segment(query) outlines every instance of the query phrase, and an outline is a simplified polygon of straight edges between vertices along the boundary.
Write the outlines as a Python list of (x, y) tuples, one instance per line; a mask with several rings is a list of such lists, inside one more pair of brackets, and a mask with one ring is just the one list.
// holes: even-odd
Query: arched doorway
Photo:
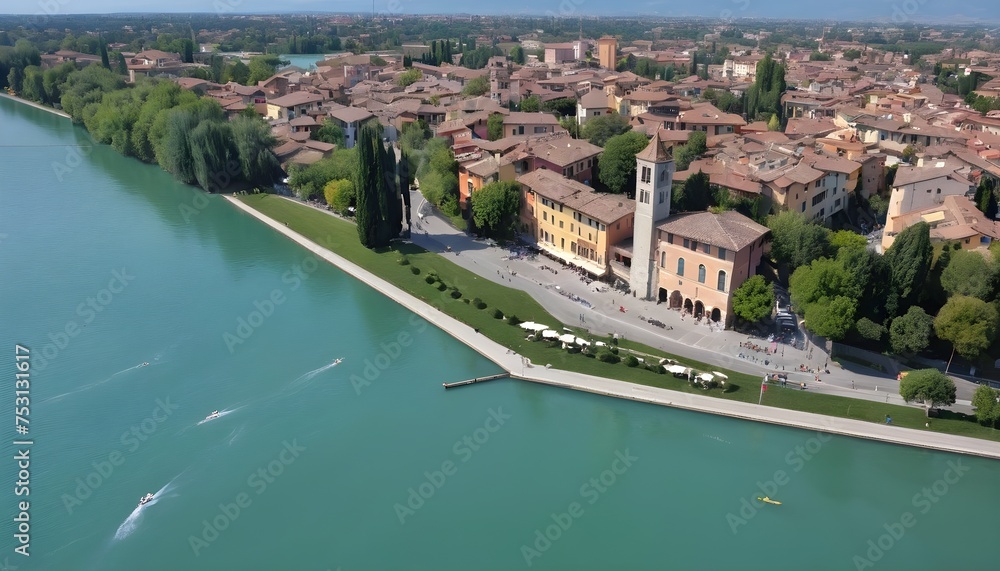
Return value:
[(693, 309), (693, 304), (692, 302), (689, 298), (684, 300), (683, 308), (685, 313), (692, 313)]
[(713, 308), (710, 313), (711, 319), (712, 321), (717, 322), (721, 321), (721, 311), (717, 308)]
[(658, 303), (662, 303), (666, 302), (668, 298), (668, 294), (667, 290), (663, 288), (659, 288), (658, 295)]
[(676, 290), (671, 293), (670, 298), (670, 309), (678, 309), (682, 307), (683, 301), (683, 297), (679, 291), (680, 290)]
[(694, 317), (698, 318), (702, 316), (704, 313), (705, 308), (703, 303), (699, 300), (695, 302), (694, 309)]

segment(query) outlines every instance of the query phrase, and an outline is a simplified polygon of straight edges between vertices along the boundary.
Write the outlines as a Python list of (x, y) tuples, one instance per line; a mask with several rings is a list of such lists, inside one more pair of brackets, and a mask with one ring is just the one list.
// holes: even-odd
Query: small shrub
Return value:
[(472, 300), (472, 303), (476, 308), (481, 310), (486, 308), (487, 304), (477, 297)]
[(467, 304), (470, 304), (470, 299), (468, 298), (463, 298), (462, 301)]
[(411, 266), (410, 269), (411, 273), (415, 275), (419, 275), (420, 273), (420, 269), (415, 266)]
[(492, 316), (496, 319), (503, 319), (504, 315), (502, 311), (497, 308), (493, 308)]
[(719, 382), (717, 380), (713, 379), (712, 380), (706, 381), (704, 385), (707, 389), (714, 389), (718, 387), (719, 386)]
[(512, 315), (507, 318), (509, 324), (513, 326), (516, 326), (521, 324), (522, 322), (516, 315)]
[(397, 259), (397, 263), (400, 265), (405, 266), (410, 264), (409, 260), (404, 256), (401, 257)]
[(426, 283), (430, 284), (434, 284), (436, 282), (436, 278), (432, 275), (429, 274), (424, 277)]
[(616, 364), (621, 361), (620, 357), (614, 354), (609, 351), (604, 351), (597, 357), (600, 361), (611, 364)]
[(610, 348), (610, 352), (615, 355), (619, 355), (619, 348), (616, 346)]
[(630, 354), (625, 357), (624, 362), (626, 366), (631, 367), (638, 367), (639, 363), (638, 359), (633, 355)]
[(662, 375), (667, 373), (667, 369), (663, 366), (661, 365), (654, 365), (653, 368), (654, 368), (656, 373)]
[(587, 357), (590, 358), (596, 358), (596, 357), (595, 353), (591, 352), (583, 352), (582, 354)]
[(437, 289), (442, 292), (448, 289), (447, 285), (442, 282), (439, 282), (437, 286)]
[(453, 289), (450, 294), (453, 299), (457, 299), (461, 298), (462, 294), (461, 293), (458, 289)]
[(567, 348), (568, 353), (572, 354), (576, 354), (581, 352), (581, 348), (580, 347), (575, 345), (572, 345)]

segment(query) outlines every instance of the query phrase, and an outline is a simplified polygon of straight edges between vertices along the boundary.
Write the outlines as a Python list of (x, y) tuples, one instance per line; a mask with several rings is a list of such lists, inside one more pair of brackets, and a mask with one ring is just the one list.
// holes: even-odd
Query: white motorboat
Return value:
[(222, 415), (216, 410), (205, 418), (205, 422), (206, 421), (212, 420), (218, 418)]
[(152, 493), (147, 493), (146, 495), (141, 498), (138, 507), (140, 507), (146, 504), (151, 501), (154, 497)]

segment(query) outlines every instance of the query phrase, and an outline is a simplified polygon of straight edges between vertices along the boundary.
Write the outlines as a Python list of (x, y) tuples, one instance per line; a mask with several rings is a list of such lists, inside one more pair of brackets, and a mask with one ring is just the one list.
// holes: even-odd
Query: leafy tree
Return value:
[(520, 104), (520, 110), (523, 112), (536, 112), (540, 111), (541, 105), (540, 100), (538, 96), (532, 95), (522, 100)]
[(928, 408), (934, 408), (944, 405), (954, 404), (956, 399), (956, 388), (954, 382), (943, 373), (936, 369), (911, 370), (900, 382), (900, 395), (908, 402), (920, 401)]
[(547, 101), (541, 105), (541, 111), (550, 112), (554, 114), (558, 117), (576, 116), (576, 98), (572, 97), (563, 97)]
[(513, 181), (499, 181), (492, 182), (473, 192), (471, 196), (473, 220), (476, 226), (490, 234), (502, 233), (509, 229), (518, 212), (520, 205), (520, 185)]
[(953, 344), (953, 352), (957, 352), (967, 359), (974, 360), (992, 344), (996, 334), (998, 322), (998, 312), (994, 305), (972, 297), (962, 296), (953, 296), (942, 308), (934, 320), (934, 328), (937, 336)]
[(771, 314), (775, 298), (773, 284), (767, 284), (762, 275), (756, 274), (748, 279), (733, 292), (732, 303), (734, 314), (744, 320), (753, 323), (760, 321)]
[(707, 134), (703, 131), (693, 131), (688, 135), (686, 144), (691, 150), (695, 156), (699, 156), (703, 154), (707, 151)]
[(770, 118), (767, 124), (768, 131), (780, 131), (780, 121), (776, 113), (772, 113)]
[(856, 49), (848, 49), (843, 52), (843, 59), (848, 61), (852, 61), (856, 60), (862, 56), (861, 51)]
[(279, 66), (289, 63), (282, 60), (276, 55), (259, 55), (251, 58), (248, 68), (249, 74), (246, 80), (246, 85), (257, 85), (258, 82), (266, 80), (275, 74)]
[(847, 230), (838, 230), (829, 234), (829, 245), (835, 252), (846, 248), (867, 249), (867, 239), (858, 233)]
[(910, 355), (918, 353), (926, 348), (929, 344), (931, 334), (934, 321), (923, 309), (917, 306), (911, 306), (906, 314), (894, 319), (890, 326), (890, 344), (894, 353), (901, 355)]
[(887, 315), (894, 316), (900, 314), (916, 302), (927, 277), (931, 265), (933, 248), (930, 242), (929, 225), (924, 221), (907, 228), (897, 235), (892, 247), (884, 254), (890, 270), (891, 289), (886, 304)]
[(978, 421), (984, 425), (989, 425), (995, 428), (1000, 421), (1000, 392), (984, 384), (977, 387), (972, 399), (972, 405), (975, 409), (975, 413)]
[(637, 132), (627, 132), (610, 138), (607, 142), (605, 148), (599, 159), (599, 175), (601, 182), (607, 186), (611, 192), (616, 193), (626, 192), (629, 187), (629, 182), (633, 181), (633, 188), (636, 165), (635, 155), (647, 146), (648, 140), (644, 134)]
[(397, 82), (398, 85), (404, 87), (408, 86), (422, 79), (423, 75), (419, 69), (411, 68), (398, 75)]
[(856, 322), (855, 327), (856, 330), (861, 337), (870, 341), (879, 342), (884, 337), (886, 330), (882, 324), (877, 323), (866, 317), (862, 317)]
[(772, 239), (771, 255), (775, 261), (788, 264), (790, 268), (795, 268), (808, 263), (824, 255), (829, 247), (828, 230), (807, 220), (803, 215), (790, 211), (784, 211), (768, 218), (767, 224), (772, 232)]
[(490, 82), (487, 76), (479, 76), (467, 81), (461, 92), (463, 96), (470, 97), (476, 97), (481, 96), (490, 92)]
[(195, 180), (205, 190), (211, 192), (220, 190), (217, 182), (219, 173), (226, 173), (231, 163), (238, 159), (238, 151), (234, 143), (231, 125), (221, 121), (202, 121), (189, 133), (190, 149), (192, 161), (192, 169)]
[(978, 186), (974, 197), (974, 201), (978, 209), (991, 219), (995, 218), (998, 210), (998, 205), (992, 182), (987, 177), (983, 177)]
[(503, 137), (504, 116), (500, 113), (493, 113), (488, 117), (487, 126), (488, 139), (491, 141), (497, 140)]
[(854, 317), (857, 305), (857, 300), (842, 296), (837, 296), (831, 300), (827, 298), (822, 298), (816, 303), (808, 305), (805, 312), (805, 324), (808, 329), (819, 335), (835, 341), (843, 339), (854, 324)]
[(710, 182), (709, 175), (700, 171), (696, 174), (692, 175), (683, 183), (681, 198), (681, 210), (689, 212), (707, 210), (710, 205), (711, 197)]
[(627, 119), (616, 113), (595, 117), (588, 119), (583, 126), (582, 137), (586, 139), (592, 144), (599, 146), (604, 147), (608, 140), (618, 135), (628, 132), (632, 128)]
[(989, 251), (984, 252), (964, 250), (958, 250), (951, 254), (947, 265), (941, 275), (941, 285), (949, 295), (971, 296), (986, 301), (991, 300), (995, 291), (997, 278), (997, 264)]
[(776, 114), (780, 120), (782, 116), (782, 106), (780, 102), (781, 95), (786, 90), (785, 77), (785, 68), (782, 64), (775, 62), (768, 53), (757, 65), (754, 84), (746, 91), (746, 113), (750, 120), (760, 119), (764, 120), (769, 119), (772, 114)]
[(432, 133), (426, 122), (422, 120), (417, 121), (404, 124), (399, 141), (401, 150), (411, 153), (422, 150), (427, 142), (432, 137)]
[(238, 60), (226, 67), (223, 77), (223, 81), (227, 83), (232, 82), (248, 85), (250, 84), (248, 81), (250, 77), (251, 71), (249, 67), (241, 61)]
[(524, 64), (526, 59), (525, 54), (523, 48), (519, 45), (513, 47), (510, 51), (510, 58), (514, 63), (519, 64)]
[[(116, 68), (116, 72), (121, 75), (128, 75), (127, 62), (125, 57), (123, 53), (117, 51), (116, 59), (117, 63)], [(216, 82), (221, 78), (215, 78)]]
[(270, 185), (275, 179), (280, 167), (279, 161), (271, 150), (276, 144), (276, 138), (272, 135), (269, 125), (262, 119), (258, 117), (250, 117), (240, 116), (232, 119), (229, 123), (231, 130), (231, 134), (240, 166), (240, 173), (244, 180), (255, 185)]
[(313, 131), (312, 138), (316, 140), (336, 145), (341, 148), (345, 143), (345, 134), (340, 125), (328, 117), (324, 119), (320, 127)]

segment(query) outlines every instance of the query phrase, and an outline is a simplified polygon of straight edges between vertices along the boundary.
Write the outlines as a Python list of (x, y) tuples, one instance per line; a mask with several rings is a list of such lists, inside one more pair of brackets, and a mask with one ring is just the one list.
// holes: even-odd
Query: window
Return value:
[(721, 269), (718, 273), (717, 290), (724, 292), (726, 291), (726, 272)]
[(646, 190), (640, 190), (640, 202), (646, 204), (650, 203), (650, 192)]
[(574, 224), (572, 223), (571, 222), (570, 229), (571, 232), (574, 231)]
[(706, 267), (702, 264), (699, 265), (698, 274), (698, 281), (701, 283), (705, 283), (706, 277)]
[(727, 255), (727, 250), (724, 248), (719, 247), (718, 250), (718, 258), (724, 260), (726, 259)]
[(661, 268), (665, 267), (666, 257), (666, 253), (663, 251), (661, 251), (660, 258), (660, 266)]
[(689, 239), (685, 238), (683, 240), (683, 246), (684, 248), (688, 248), (690, 247), (690, 243)]
[(576, 254), (577, 252), (577, 244), (574, 242), (572, 242), (571, 245), (571, 253)]
[(703, 244), (702, 245), (702, 249), (704, 253), (709, 254), (711, 253), (711, 247), (709, 244), (705, 243)]
[(544, 221), (548, 221), (547, 212), (543, 211), (543, 219)]
[(684, 274), (684, 260), (683, 258), (679, 258), (677, 264), (677, 275), (679, 276), (683, 276)]
[(649, 183), (651, 179), (651, 170), (649, 167), (643, 166), (641, 170), (641, 182), (645, 183)]
[(560, 247), (561, 249), (565, 249), (565, 239), (563, 238), (561, 238)]
[(803, 212), (804, 213), (806, 209), (806, 203), (804, 200), (801, 205), (801, 212)]
[(667, 241), (669, 244), (673, 244), (674, 242), (674, 236), (672, 233), (668, 233), (667, 236)]
[(659, 193), (659, 203), (662, 204), (664, 203), (665, 197), (665, 192), (661, 190)]
[(662, 169), (660, 173), (659, 180), (660, 182), (664, 182), (665, 181), (667, 172), (665, 168), (663, 171)]
[(690, 249), (697, 252), (699, 243), (696, 241), (692, 241), (691, 244)]
[(814, 185), (814, 188), (819, 188), (820, 186), (820, 180), (817, 180)]
[(563, 228), (564, 224), (562, 220), (560, 220), (559, 223), (559, 227), (560, 229)]
[(941, 189), (939, 188), (936, 189), (936, 194), (940, 194), (941, 193)]

